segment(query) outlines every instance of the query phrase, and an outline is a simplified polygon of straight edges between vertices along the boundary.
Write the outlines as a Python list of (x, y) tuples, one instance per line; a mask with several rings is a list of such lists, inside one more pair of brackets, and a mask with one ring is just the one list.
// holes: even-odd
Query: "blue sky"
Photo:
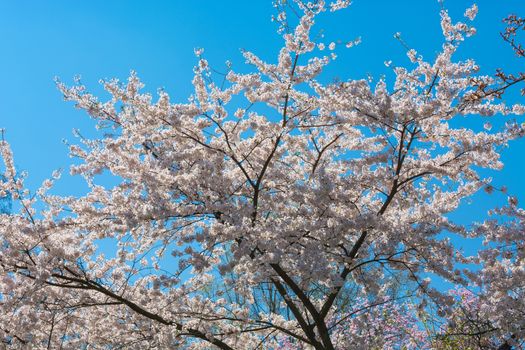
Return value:
[[(204, 47), (207, 60), (220, 70), (226, 60), (231, 60), (236, 70), (246, 70), (239, 49), (244, 48), (270, 60), (274, 60), (282, 43), (270, 18), (275, 13), (270, 0), (226, 0), (222, 1), (202, 0), (187, 1), (175, 0), (142, 1), (134, 0), (46, 1), (0, 0), (0, 97), (0, 126), (7, 129), (6, 137), (13, 147), (17, 166), (31, 174), (28, 183), (33, 189), (55, 169), (68, 167), (70, 160), (63, 139), (74, 140), (71, 129), (78, 128), (85, 135), (93, 134), (93, 122), (81, 111), (75, 110), (72, 104), (64, 102), (53, 81), (55, 76), (72, 84), (73, 77), (78, 74), (91, 91), (100, 92), (99, 79), (116, 77), (124, 80), (133, 68), (152, 93), (161, 87), (170, 93), (173, 101), (185, 101), (191, 92), (192, 67), (196, 63), (193, 48)], [(351, 7), (334, 15), (322, 15), (313, 32), (323, 29), (327, 42), (340, 40), (345, 42), (360, 36), (363, 43), (355, 48), (340, 50), (338, 59), (323, 74), (323, 79), (365, 78), (369, 74), (377, 78), (389, 71), (382, 62), (392, 59), (395, 64), (408, 65), (405, 49), (392, 35), (399, 31), (407, 43), (428, 58), (432, 58), (441, 46), (438, 2), (434, 0), (411, 1), (355, 0)], [(479, 33), (464, 44), (459, 56), (475, 58), (485, 73), (492, 74), (499, 66), (511, 71), (523, 70), (525, 61), (516, 59), (509, 47), (502, 42), (498, 32), (504, 28), (501, 19), (510, 13), (525, 14), (525, 3), (521, 0), (480, 0), (476, 25)], [(505, 169), (492, 175), (496, 185), (505, 185), (524, 202), (525, 198), (524, 164), (525, 139), (512, 144), (504, 153)], [(444, 2), (454, 19), (462, 19), (463, 11), (473, 3), (469, 0), (449, 0)], [(82, 180), (62, 179), (57, 189), (60, 193), (74, 194), (80, 191)], [(462, 210), (460, 215), (467, 219), (470, 211), (485, 208), (493, 198), (481, 194), (472, 207)]]

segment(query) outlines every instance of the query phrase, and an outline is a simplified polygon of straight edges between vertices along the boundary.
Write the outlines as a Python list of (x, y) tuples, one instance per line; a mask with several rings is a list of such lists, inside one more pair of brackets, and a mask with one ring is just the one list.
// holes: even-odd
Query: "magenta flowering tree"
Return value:
[[(105, 133), (98, 139), (83, 139), (69, 150), (80, 162), (70, 169), (85, 178), (90, 190), (84, 197), (61, 197), (49, 194), (55, 179), (46, 181), (34, 196), (23, 185), (24, 176), (17, 176), (9, 146), (4, 140), (0, 145), (5, 168), (0, 197), (8, 193), (14, 201), (12, 213), (0, 213), (0, 335), (10, 348), (44, 348), (319, 349), (420, 349), (437, 347), (441, 328), (425, 328), (426, 323), (460, 324), (457, 297), (437, 288), (430, 276), (476, 292), (477, 315), (489, 337), (517, 345), (525, 334), (524, 302), (525, 244), (523, 211), (512, 196), (507, 207), (494, 210), (491, 220), (466, 226), (451, 221), (448, 216), (466, 199), (482, 189), (494, 189), (479, 169), (501, 169), (500, 150), (525, 133), (525, 127), (512, 118), (525, 112), (522, 105), (504, 105), (500, 93), (523, 78), (481, 75), (474, 60), (455, 61), (454, 54), (465, 38), (476, 33), (470, 23), (453, 22), (445, 9), (440, 12), (444, 38), (440, 53), (430, 60), (409, 49), (410, 67), (393, 67), (395, 82), (354, 80), (323, 84), (317, 77), (334, 57), (335, 44), (314, 41), (311, 30), (317, 15), (346, 8), (350, 1), (276, 2), (284, 44), (275, 63), (266, 63), (252, 52), (243, 53), (253, 73), (227, 72), (224, 85), (214, 83), (209, 65), (200, 52), (193, 82), (195, 92), (187, 103), (173, 103), (164, 91), (156, 99), (140, 90), (143, 86), (134, 73), (127, 82), (103, 82), (111, 98), (102, 102), (81, 86), (58, 85), (65, 97), (89, 113)], [(450, 242), (452, 235), (485, 243), (474, 256), (465, 255)], [(486, 118), (483, 131), (456, 126), (463, 117)], [(99, 173), (113, 174), (116, 184), (110, 186), (96, 181)], [(498, 130), (487, 121), (496, 115), (507, 122)], [(99, 246), (114, 245), (115, 256), (105, 256)], [(465, 12), (468, 21), (475, 19), (476, 5)], [(293, 7), (298, 20), (286, 18), (289, 5)], [(470, 326), (461, 336), (477, 336)]]

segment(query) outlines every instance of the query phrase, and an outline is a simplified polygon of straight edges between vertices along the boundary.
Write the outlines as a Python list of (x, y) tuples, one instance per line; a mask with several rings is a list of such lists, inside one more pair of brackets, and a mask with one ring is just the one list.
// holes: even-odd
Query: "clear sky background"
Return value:
[[(72, 103), (64, 102), (54, 83), (55, 76), (68, 83), (72, 83), (73, 77), (79, 74), (90, 90), (103, 95), (97, 81), (102, 78), (126, 79), (131, 69), (135, 70), (151, 92), (163, 87), (171, 96), (173, 101), (185, 101), (191, 93), (192, 68), (196, 61), (193, 51), (196, 47), (205, 48), (205, 56), (219, 71), (227, 60), (232, 60), (235, 70), (246, 70), (239, 48), (251, 50), (265, 59), (274, 60), (282, 43), (270, 18), (275, 13), (270, 0), (195, 0), (191, 1), (171, 0), (94, 0), (84, 1), (56, 0), (50, 1), (0, 0), (0, 127), (7, 129), (6, 137), (13, 147), (18, 168), (29, 172), (29, 186), (35, 189), (54, 169), (67, 168), (71, 161), (62, 139), (73, 141), (72, 128), (78, 128), (85, 135), (93, 135), (94, 124), (84, 112), (74, 109)], [(362, 36), (362, 44), (354, 48), (338, 50), (339, 57), (323, 74), (324, 80), (373, 77), (378, 78), (390, 70), (383, 65), (384, 60), (393, 60), (394, 64), (409, 65), (403, 46), (392, 36), (399, 31), (408, 44), (429, 59), (439, 52), (442, 42), (439, 20), (439, 3), (435, 0), (356, 0), (349, 8), (334, 15), (324, 14), (314, 29), (314, 33), (324, 29), (327, 42), (340, 40), (345, 42)], [(511, 13), (525, 15), (525, 0), (479, 0), (479, 16), (474, 23), (479, 33), (463, 45), (460, 56), (475, 58), (485, 73), (491, 74), (499, 67), (504, 67), (508, 72), (525, 70), (525, 60), (516, 59), (511, 49), (498, 36), (503, 27), (501, 19)], [(519, 140), (504, 152), (505, 170), (491, 174), (496, 186), (505, 185), (525, 203), (525, 140)], [(469, 220), (496, 201), (502, 203), (505, 196), (480, 194), (474, 201), (459, 212), (458, 219)], [(463, 20), (463, 11), (472, 4), (472, 0), (449, 0), (444, 3), (455, 20)], [(60, 181), (56, 191), (63, 194), (82, 193), (82, 181), (66, 178)], [(517, 94), (512, 94), (512, 100), (519, 101)]]

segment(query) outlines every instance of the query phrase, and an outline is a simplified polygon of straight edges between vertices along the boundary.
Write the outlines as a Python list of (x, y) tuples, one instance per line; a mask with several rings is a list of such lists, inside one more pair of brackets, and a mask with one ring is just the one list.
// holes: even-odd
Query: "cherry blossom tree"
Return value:
[[(274, 63), (267, 63), (250, 51), (243, 54), (253, 73), (240, 73), (230, 69), (219, 84), (201, 50), (196, 50), (198, 60), (193, 81), (195, 92), (186, 103), (175, 103), (161, 90), (156, 98), (142, 91), (143, 85), (133, 72), (127, 82), (103, 81), (110, 98), (102, 102), (79, 83), (71, 87), (59, 82), (58, 87), (65, 97), (96, 120), (103, 133), (96, 139), (79, 138), (79, 144), (69, 146), (71, 155), (77, 159), (70, 172), (83, 176), (90, 188), (86, 196), (64, 197), (50, 194), (58, 172), (34, 194), (24, 187), (24, 174), (17, 175), (9, 144), (2, 140), (0, 149), (5, 166), (0, 196), (8, 195), (13, 199), (12, 213), (0, 213), (0, 335), (9, 348), (56, 348), (307, 349), (435, 349), (447, 337), (476, 336), (479, 329), (464, 321), (475, 313), (488, 337), (517, 346), (524, 337), (525, 214), (510, 194), (507, 207), (492, 210), (490, 218), (462, 226), (448, 216), (477, 191), (497, 189), (483, 175), (483, 169), (501, 170), (500, 154), (510, 141), (524, 135), (525, 127), (514, 119), (525, 107), (505, 104), (500, 94), (522, 77), (482, 75), (474, 60), (456, 60), (453, 56), (465, 38), (476, 33), (470, 22), (478, 12), (475, 5), (465, 12), (467, 22), (454, 22), (444, 8), (440, 13), (443, 41), (439, 54), (427, 61), (413, 49), (407, 51), (410, 67), (390, 66), (396, 78), (392, 81), (347, 80), (324, 84), (318, 76), (335, 56), (337, 45), (313, 38), (312, 30), (316, 17), (347, 8), (350, 1), (276, 2), (278, 24), (285, 43)], [(475, 310), (469, 309), (434, 281), (445, 281), (475, 294)], [(453, 236), (481, 245), (476, 255), (466, 255), (451, 242)], [(481, 121), (480, 128), (462, 127), (465, 117)], [(496, 117), (506, 122), (498, 129), (488, 121)], [(101, 181), (99, 175), (112, 176), (112, 181)]]

